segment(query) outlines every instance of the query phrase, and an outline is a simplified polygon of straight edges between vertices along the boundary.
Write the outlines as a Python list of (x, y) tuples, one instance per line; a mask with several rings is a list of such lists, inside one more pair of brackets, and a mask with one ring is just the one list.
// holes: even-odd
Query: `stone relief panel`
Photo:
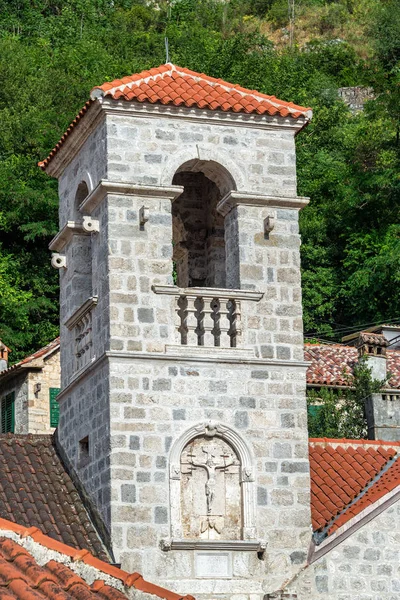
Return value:
[(218, 437), (200, 436), (191, 440), (184, 448), (181, 455), (180, 467), (181, 473), (181, 499), (182, 533), (185, 538), (236, 540), (241, 538), (242, 518), (242, 499), (240, 478), (241, 472), (241, 465), (239, 457), (233, 448), (224, 440)]

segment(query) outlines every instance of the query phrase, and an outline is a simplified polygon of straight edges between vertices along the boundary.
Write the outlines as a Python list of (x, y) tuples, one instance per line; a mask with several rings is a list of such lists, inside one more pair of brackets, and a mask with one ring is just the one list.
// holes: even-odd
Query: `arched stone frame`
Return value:
[[(201, 171), (219, 186), (223, 196), (233, 190), (242, 190), (246, 189), (246, 178), (244, 177), (243, 168), (230, 157), (229, 152), (221, 149), (205, 148), (201, 146), (197, 146), (192, 149), (188, 148), (183, 148), (179, 151), (170, 155), (163, 169), (161, 176), (160, 184), (164, 186), (171, 186), (174, 175), (181, 170), (191, 170), (195, 172)], [(214, 172), (210, 173), (213, 168)]]
[(181, 469), (180, 465), (181, 455), (187, 444), (196, 437), (205, 436), (210, 438), (218, 437), (229, 443), (237, 453), (240, 459), (241, 467), (239, 482), (241, 486), (242, 495), (242, 540), (256, 540), (256, 517), (254, 457), (248, 445), (241, 436), (232, 428), (221, 423), (209, 422), (193, 426), (184, 432), (173, 445), (170, 454), (169, 472), (170, 476), (170, 503), (171, 535), (172, 539), (183, 539), (181, 508)]
[[(81, 178), (78, 185), (77, 185), (74, 197), (74, 210), (75, 216), (79, 215), (81, 203), (90, 195), (94, 188), (92, 178), (89, 172), (87, 171), (81, 174)], [(86, 193), (80, 192), (86, 186)]]

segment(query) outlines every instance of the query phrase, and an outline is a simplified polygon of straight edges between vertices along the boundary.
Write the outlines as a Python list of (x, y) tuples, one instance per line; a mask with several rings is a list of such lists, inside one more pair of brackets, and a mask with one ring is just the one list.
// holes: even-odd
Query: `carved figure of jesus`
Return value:
[(205, 486), (205, 491), (207, 507), (207, 514), (211, 514), (215, 495), (216, 477), (216, 471), (224, 469), (228, 467), (234, 463), (234, 456), (226, 454), (220, 455), (223, 461), (222, 463), (217, 463), (216, 458), (217, 450), (215, 446), (210, 445), (202, 446), (202, 452), (206, 455), (204, 462), (198, 462), (194, 460), (194, 456), (191, 454), (191, 464), (196, 467), (205, 468), (207, 475), (207, 480)]

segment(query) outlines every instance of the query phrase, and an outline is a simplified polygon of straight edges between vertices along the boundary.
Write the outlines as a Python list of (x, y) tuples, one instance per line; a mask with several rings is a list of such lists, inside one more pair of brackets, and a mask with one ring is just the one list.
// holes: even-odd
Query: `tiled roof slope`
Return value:
[(189, 108), (194, 107), (207, 110), (282, 117), (289, 117), (295, 119), (303, 119), (306, 125), (312, 117), (311, 109), (280, 100), (275, 97), (244, 88), (240, 86), (177, 66), (171, 63), (167, 64), (103, 84), (94, 88), (91, 92), (91, 100), (86, 103), (47, 158), (37, 164), (44, 171), (64, 142), (89, 109), (92, 103), (99, 97), (108, 96), (116, 100), (136, 101), (142, 103), (182, 106)]
[[(309, 448), (311, 483), (311, 501), (312, 523), (314, 531), (326, 530), (327, 535), (331, 533), (375, 501), (400, 484), (400, 472), (399, 459), (384, 473), (385, 468), (400, 450), (400, 442), (391, 442), (360, 440), (311, 439)], [(365, 493), (366, 488), (376, 477), (377, 479)], [(360, 499), (356, 500), (359, 495)]]
[[(26, 529), (0, 518), (0, 599), (6, 600), (126, 600), (133, 597), (129, 592), (129, 587), (141, 592), (140, 598), (144, 597), (143, 592), (167, 600), (194, 600), (192, 596), (182, 596), (146, 581), (137, 573), (130, 574), (116, 567), (101, 561), (85, 550), (76, 550), (60, 542), (56, 542), (35, 528)], [(36, 561), (35, 556), (40, 556), (40, 564)], [(90, 586), (84, 578), (93, 581)], [(46, 555), (51, 559), (45, 564)]]
[(0, 379), (4, 376), (15, 372), (23, 368), (27, 368), (31, 364), (33, 365), (35, 362), (43, 358), (57, 350), (60, 346), (60, 338), (58, 337), (52, 341), (48, 344), (34, 353), (26, 357), (3, 371), (0, 372)]
[[(323, 345), (305, 344), (304, 349), (305, 360), (312, 362), (307, 371), (307, 384), (334, 386), (351, 386), (351, 377), (353, 368), (358, 359), (358, 353), (355, 347), (338, 344)], [(388, 388), (395, 389), (400, 389), (400, 350), (396, 349), (387, 349), (387, 369), (392, 375), (387, 385)]]
[(110, 96), (116, 100), (121, 100), (157, 103), (168, 105), (195, 107), (202, 109), (229, 111), (263, 115), (298, 118), (302, 117), (308, 120), (311, 118), (311, 109), (280, 100), (274, 97), (230, 83), (168, 63), (156, 68), (106, 83), (93, 89), (91, 95), (93, 99), (100, 96)]
[(0, 434), (0, 517), (27, 527), (38, 527), (50, 537), (73, 547), (86, 549), (103, 560), (108, 560), (107, 555), (73, 483), (62, 464), (54, 445), (52, 435), (26, 435)]
[(332, 533), (338, 529), (351, 518), (359, 514), (365, 509), (382, 498), (388, 493), (392, 491), (400, 485), (400, 459), (397, 459), (382, 475), (377, 482), (372, 485), (344, 514), (339, 516), (332, 526), (329, 529), (329, 533)]

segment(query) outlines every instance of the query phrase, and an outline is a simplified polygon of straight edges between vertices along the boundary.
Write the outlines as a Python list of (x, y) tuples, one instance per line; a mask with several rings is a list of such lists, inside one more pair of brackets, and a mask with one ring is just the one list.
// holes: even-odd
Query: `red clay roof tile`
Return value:
[[(323, 345), (305, 344), (304, 349), (305, 360), (312, 362), (307, 371), (307, 384), (327, 386), (344, 386), (348, 387), (352, 385), (352, 372), (355, 364), (358, 360), (358, 353), (357, 348), (338, 344)], [(389, 349), (386, 350), (387, 360), (387, 369), (392, 375), (387, 385), (388, 388), (395, 389), (400, 389), (400, 349)]]
[(59, 349), (60, 343), (60, 339), (58, 336), (57, 338), (45, 346), (34, 353), (26, 357), (22, 360), (6, 369), (0, 372), (0, 378), (11, 373), (13, 373), (19, 370), (23, 367), (24, 368), (28, 367), (30, 363), (33, 363), (38, 360), (50, 354)]
[(51, 435), (28, 435), (0, 434), (0, 517), (29, 527), (32, 532), (39, 531), (38, 527), (54, 539), (74, 547), (86, 549), (106, 561), (107, 554), (91, 522), (84, 506), (56, 451)]
[[(102, 579), (97, 579), (90, 585), (66, 565), (53, 559), (43, 566), (39, 565), (28, 551), (12, 539), (3, 535), (0, 539), (0, 599), (14, 600), (127, 600), (127, 596), (115, 587), (105, 584)], [(125, 589), (133, 587), (140, 591), (155, 595), (165, 600), (195, 600), (191, 595), (182, 596), (146, 581), (137, 573), (130, 574), (120, 569), (98, 559), (86, 551), (78, 550), (56, 541), (45, 535), (37, 528), (26, 528), (4, 519), (0, 518), (0, 530), (16, 533), (20, 538), (31, 537), (34, 541), (47, 548), (72, 558), (74, 562), (82, 561), (87, 564), (94, 567), (106, 576), (110, 576), (122, 583)]]
[(400, 484), (400, 458), (357, 500), (357, 498), (374, 478), (379, 475), (387, 464), (400, 450), (400, 442), (392, 442), (357, 440), (343, 440), (311, 439), (309, 447), (311, 482), (311, 508), (313, 529), (319, 531), (326, 529), (328, 534), (332, 533), (355, 515)]
[(217, 79), (169, 63), (164, 65), (103, 84), (94, 88), (91, 93), (91, 99), (82, 109), (59, 142), (46, 159), (38, 163), (40, 168), (46, 168), (76, 124), (85, 114), (93, 101), (100, 97), (109, 96), (115, 100), (120, 100), (156, 103), (166, 105), (185, 106), (189, 108), (195, 105), (202, 109), (240, 112), (292, 118), (296, 120), (300, 118), (304, 119), (305, 124), (311, 119), (312, 113), (311, 109), (280, 100), (273, 96), (268, 95)]

